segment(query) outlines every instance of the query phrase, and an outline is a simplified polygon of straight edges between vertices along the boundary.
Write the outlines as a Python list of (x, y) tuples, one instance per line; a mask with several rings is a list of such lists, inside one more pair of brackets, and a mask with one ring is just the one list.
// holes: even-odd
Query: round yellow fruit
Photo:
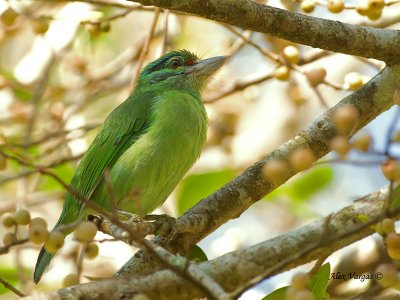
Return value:
[(47, 239), (44, 245), (45, 249), (50, 253), (54, 254), (55, 253), (64, 245), (64, 238), (65, 238), (63, 233), (59, 231), (54, 231), (49, 234)]
[(286, 81), (289, 79), (290, 75), (290, 70), (286, 65), (282, 65), (274, 69), (272, 74), (274, 78), (275, 78), (281, 81)]
[(263, 166), (262, 171), (264, 178), (274, 183), (282, 183), (289, 175), (289, 167), (287, 162), (283, 160), (275, 159), (269, 161)]
[(295, 171), (299, 172), (306, 169), (310, 167), (315, 160), (315, 158), (313, 154), (310, 149), (307, 149), (303, 148), (301, 149), (297, 149), (290, 155), (289, 160), (290, 164)]
[(80, 223), (76, 229), (74, 233), (74, 237), (77, 241), (84, 242), (88, 242), (92, 240), (95, 236), (97, 232), (97, 227), (94, 223), (86, 221), (85, 221), (81, 223)]
[(328, 10), (332, 13), (339, 13), (343, 11), (345, 6), (343, 0), (328, 0), (328, 2), (327, 6)]

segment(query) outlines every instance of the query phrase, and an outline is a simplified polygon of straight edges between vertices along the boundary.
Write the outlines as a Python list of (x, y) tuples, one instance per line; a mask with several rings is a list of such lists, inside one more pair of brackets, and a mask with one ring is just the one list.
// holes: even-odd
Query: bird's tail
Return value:
[[(52, 254), (47, 251), (46, 251), (44, 247), (42, 247), (38, 256), (38, 257), (35, 268), (33, 278), (34, 283), (37, 284), (46, 270), (55, 254)], [(54, 227), (52, 231), (56, 230), (58, 228), (63, 225), (68, 224), (69, 222), (68, 218), (65, 213), (62, 213), (59, 219)], [(62, 232), (66, 235), (68, 235), (73, 230), (70, 230), (66, 232)]]
[(51, 261), (54, 256), (54, 254), (52, 254), (46, 251), (44, 247), (41, 248), (43, 249), (41, 249), (37, 260), (33, 277), (34, 277), (34, 283), (37, 284), (40, 280), (43, 274), (47, 268)]

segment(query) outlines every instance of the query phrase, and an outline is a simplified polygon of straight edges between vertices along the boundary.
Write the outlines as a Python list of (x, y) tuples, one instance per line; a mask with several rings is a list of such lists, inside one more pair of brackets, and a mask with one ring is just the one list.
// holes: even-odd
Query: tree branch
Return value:
[[(368, 216), (368, 220), (377, 220), (383, 217), (385, 204), (389, 195), (389, 188), (387, 187), (367, 195), (355, 201), (349, 206), (344, 208), (339, 211), (300, 228), (244, 249), (228, 253), (213, 260), (201, 263), (192, 268), (201, 270), (214, 280), (226, 291), (235, 291), (239, 285), (245, 283), (271, 269), (270, 276), (315, 260), (322, 256), (327, 256), (340, 249), (374, 233), (368, 223), (364, 223), (359, 216)], [(125, 299), (139, 293), (144, 293), (151, 299), (191, 299), (203, 296), (201, 292), (183, 279), (169, 270), (162, 270), (151, 274), (147, 274), (143, 276), (131, 275), (94, 282), (34, 296), (27, 299), (65, 299), (65, 297), (92, 299)], [(399, 219), (398, 212), (394, 218)], [(189, 272), (192, 265), (188, 265)], [(328, 229), (329, 235), (325, 234)]]
[(168, 0), (129, 0), (146, 5), (150, 5), (181, 12), (188, 13), (251, 30), (269, 34), (294, 42), (336, 52), (381, 60), (391, 64), (400, 63), (400, 32), (395, 30), (364, 27), (305, 15), (261, 4), (254, 1), (246, 0), (178, 0), (174, 1)]
[[(160, 237), (155, 237), (158, 243), (172, 253), (186, 251), (209, 234), (231, 219), (238, 217), (254, 203), (279, 186), (267, 181), (262, 175), (262, 167), (269, 161), (275, 159), (282, 159), (287, 161), (292, 152), (300, 148), (309, 148), (313, 153), (315, 158), (319, 159), (329, 152), (329, 142), (337, 134), (330, 117), (339, 107), (348, 104), (352, 105), (359, 111), (359, 117), (356, 129), (353, 134), (368, 123), (393, 105), (392, 96), (395, 89), (400, 81), (400, 66), (392, 67), (387, 67), (360, 89), (345, 98), (332, 108), (320, 116), (307, 128), (290, 140), (247, 169), (239, 176), (206, 198), (202, 200), (177, 219), (178, 232), (185, 232), (168, 241)], [(149, 272), (157, 268), (157, 263), (140, 250), (119, 270), (117, 274)], [(287, 179), (296, 174), (292, 169)]]

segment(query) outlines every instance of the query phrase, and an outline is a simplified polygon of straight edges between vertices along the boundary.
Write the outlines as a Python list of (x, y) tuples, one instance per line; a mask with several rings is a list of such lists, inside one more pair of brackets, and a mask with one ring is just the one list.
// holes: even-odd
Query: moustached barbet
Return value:
[[(114, 201), (119, 210), (143, 216), (153, 211), (162, 204), (185, 174), (199, 157), (206, 139), (207, 125), (207, 115), (201, 100), (201, 92), (208, 78), (223, 65), (227, 57), (221, 56), (201, 60), (194, 54), (185, 50), (181, 50), (168, 53), (147, 65), (140, 73), (133, 91), (125, 101), (112, 111), (99, 130), (96, 137), (82, 158), (70, 183), (70, 187), (85, 197), (89, 198), (104, 209), (110, 211), (111, 206), (104, 178), (104, 171), (109, 170), (109, 183), (112, 188)], [(67, 191), (62, 212), (53, 230), (84, 218), (89, 212), (83, 203)], [(38, 283), (54, 255), (42, 248), (39, 254), (34, 273), (34, 282)]]

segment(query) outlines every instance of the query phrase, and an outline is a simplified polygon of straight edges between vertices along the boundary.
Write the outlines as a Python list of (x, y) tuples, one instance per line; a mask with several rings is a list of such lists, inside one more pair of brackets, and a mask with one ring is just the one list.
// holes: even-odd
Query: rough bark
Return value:
[[(390, 189), (386, 187), (381, 190), (372, 193), (356, 201), (351, 205), (339, 211), (305, 226), (242, 250), (238, 250), (224, 255), (213, 260), (201, 263), (195, 267), (200, 269), (228, 292), (233, 291), (245, 283), (262, 274), (267, 270), (271, 270), (270, 275), (275, 274), (331, 254), (337, 250), (368, 236), (374, 232), (369, 226), (364, 226), (359, 215), (367, 216), (371, 220), (381, 216)], [(129, 299), (137, 293), (144, 293), (151, 299), (191, 299), (204, 296), (200, 291), (170, 270), (162, 270), (149, 274), (141, 275), (129, 275), (76, 286), (55, 291), (32, 296), (26, 299), (49, 299), (53, 300), (62, 299)], [(353, 230), (361, 226), (360, 230)]]
[[(247, 169), (243, 173), (197, 204), (176, 220), (179, 229), (189, 232), (176, 236), (172, 241), (157, 237), (155, 241), (173, 253), (184, 252), (229, 220), (238, 217), (254, 203), (258, 201), (267, 194), (274, 190), (277, 186), (270, 182), (266, 181), (261, 172), (263, 165), (273, 159), (280, 159), (287, 160), (293, 151), (300, 148), (309, 148), (318, 160), (329, 152), (329, 142), (337, 134), (330, 115), (340, 107), (347, 104), (353, 105), (360, 114), (355, 132), (366, 125), (380, 114), (390, 108), (393, 104), (392, 98), (393, 92), (400, 81), (400, 66), (395, 67), (387, 67), (359, 90), (345, 98), (329, 110), (321, 115), (304, 130), (287, 142)], [(132, 259), (125, 264), (117, 274), (148, 272), (157, 268), (156, 262), (140, 250)], [(292, 171), (287, 179), (296, 174)]]
[(226, 23), (246, 29), (269, 34), (294, 42), (336, 52), (381, 60), (391, 64), (400, 63), (400, 32), (395, 30), (366, 27), (313, 17), (261, 4), (248, 0), (138, 0), (134, 1), (145, 5), (150, 5), (181, 12), (189, 13), (198, 16), (217, 21)]

